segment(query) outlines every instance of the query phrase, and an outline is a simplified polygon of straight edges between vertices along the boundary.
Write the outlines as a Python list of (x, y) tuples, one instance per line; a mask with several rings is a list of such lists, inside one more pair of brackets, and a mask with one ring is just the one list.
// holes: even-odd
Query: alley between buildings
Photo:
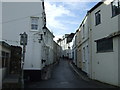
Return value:
[(91, 80), (87, 81), (84, 80), (79, 76), (75, 73), (70, 65), (70, 62), (69, 61), (65, 59), (61, 59), (60, 63), (55, 65), (52, 71), (52, 74), (50, 79), (46, 80), (42, 80), (38, 81), (30, 82), (25, 83), (25, 89), (28, 88), (113, 88), (113, 86), (104, 84), (94, 81)]

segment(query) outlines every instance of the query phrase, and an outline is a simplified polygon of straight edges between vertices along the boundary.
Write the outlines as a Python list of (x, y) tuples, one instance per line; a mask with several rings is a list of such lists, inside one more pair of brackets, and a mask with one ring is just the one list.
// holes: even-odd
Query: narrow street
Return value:
[(69, 61), (65, 60), (61, 60), (59, 64), (55, 65), (53, 71), (52, 70), (52, 75), (50, 79), (48, 80), (42, 80), (38, 82), (33, 82), (25, 83), (25, 88), (113, 88), (113, 86), (104, 84), (94, 81), (90, 80), (91, 81), (85, 81), (79, 76), (75, 73), (69, 63)]

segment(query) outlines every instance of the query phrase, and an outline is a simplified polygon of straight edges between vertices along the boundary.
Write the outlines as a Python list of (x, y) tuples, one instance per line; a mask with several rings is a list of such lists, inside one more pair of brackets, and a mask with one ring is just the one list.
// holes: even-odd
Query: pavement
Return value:
[(90, 81), (90, 79), (87, 75), (87, 74), (83, 72), (83, 71), (79, 69), (71, 62), (70, 63), (71, 68), (76, 72), (74, 73), (78, 73), (76, 74), (81, 78), (86, 81)]
[(72, 62), (70, 62), (70, 65), (73, 70), (79, 77), (80, 78), (84, 80), (85, 81), (90, 82), (94, 84), (102, 85), (101, 89), (102, 88), (119, 88), (119, 87), (105, 83), (95, 80), (90, 79), (85, 72), (84, 73), (81, 69), (77, 68), (77, 66)]
[(42, 80), (35, 82), (29, 82), (25, 83), (25, 89), (45, 88), (115, 88), (114, 86), (108, 85), (94, 81), (91, 80), (84, 75), (83, 76), (80, 72), (79, 74), (75, 73), (75, 71), (73, 70), (75, 70), (70, 64), (69, 60), (63, 59), (61, 59), (59, 64), (54, 65), (52, 71), (51, 76), (52, 77), (47, 80)]

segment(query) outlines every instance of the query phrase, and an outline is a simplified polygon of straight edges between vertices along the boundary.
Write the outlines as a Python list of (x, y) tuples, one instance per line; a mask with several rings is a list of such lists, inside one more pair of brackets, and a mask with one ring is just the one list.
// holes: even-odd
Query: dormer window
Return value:
[(31, 30), (38, 30), (39, 27), (38, 26), (39, 17), (31, 17)]

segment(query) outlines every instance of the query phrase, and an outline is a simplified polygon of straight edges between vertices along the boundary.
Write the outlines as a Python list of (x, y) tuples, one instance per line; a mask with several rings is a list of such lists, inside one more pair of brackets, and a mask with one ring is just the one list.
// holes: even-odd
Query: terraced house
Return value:
[[(46, 15), (45, 11), (44, 0), (41, 0), (37, 2), (34, 2), (34, 0), (31, 0), (31, 2), (27, 1), (28, 2), (2, 2), (2, 11), (3, 9), (2, 15), (3, 13), (2, 22), (2, 41), (6, 41), (7, 43), (11, 45), (23, 47), (20, 44), (20, 34), (26, 32), (27, 36), (27, 41), (25, 53), (25, 58), (23, 61), (24, 63), (23, 68), (24, 72), (24, 76), (25, 80), (33, 80), (34, 78), (41, 79), (41, 78), (44, 79), (43, 77), (44, 71), (46, 72), (45, 68), (54, 63), (54, 58), (56, 54), (54, 54), (53, 54), (56, 49), (55, 47), (54, 49), (54, 42), (53, 40), (54, 36), (46, 26)], [(58, 45), (57, 47), (59, 47)]]
[(90, 10), (88, 12), (86, 16), (80, 26), (78, 30), (78, 32), (76, 32), (76, 35), (79, 36), (78, 39), (76, 39), (78, 43), (77, 44), (77, 59), (78, 65), (76, 65), (89, 75), (88, 76), (93, 79), (106, 83), (118, 86), (120, 86), (120, 77), (119, 79), (120, 73), (120, 69), (119, 71), (120, 65), (120, 0), (102, 0), (104, 1), (100, 2), (96, 5)]

